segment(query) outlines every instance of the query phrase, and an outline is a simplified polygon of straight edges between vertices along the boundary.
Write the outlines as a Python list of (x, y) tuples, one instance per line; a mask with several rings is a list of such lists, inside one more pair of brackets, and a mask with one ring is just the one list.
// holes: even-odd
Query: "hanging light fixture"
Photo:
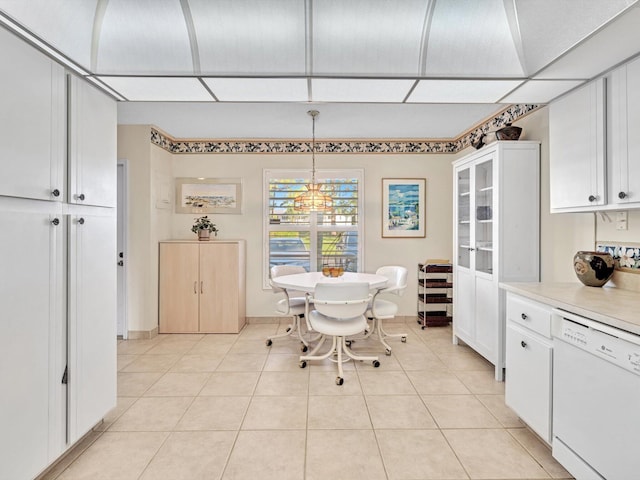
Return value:
[(316, 110), (311, 110), (307, 112), (312, 118), (312, 176), (311, 183), (306, 185), (307, 191), (294, 198), (294, 210), (303, 212), (320, 211), (328, 211), (332, 209), (333, 204), (333, 200), (330, 196), (323, 194), (320, 190), (321, 184), (316, 183), (315, 176), (315, 122), (319, 112)]

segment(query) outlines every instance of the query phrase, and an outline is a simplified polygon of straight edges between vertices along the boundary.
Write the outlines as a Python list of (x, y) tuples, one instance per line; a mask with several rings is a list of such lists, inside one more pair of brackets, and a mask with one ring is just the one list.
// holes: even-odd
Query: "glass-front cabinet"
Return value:
[(474, 192), (475, 196), (474, 226), (475, 234), (475, 271), (489, 274), (493, 274), (493, 170), (493, 161), (489, 159), (478, 164), (474, 167), (475, 171), (475, 188)]

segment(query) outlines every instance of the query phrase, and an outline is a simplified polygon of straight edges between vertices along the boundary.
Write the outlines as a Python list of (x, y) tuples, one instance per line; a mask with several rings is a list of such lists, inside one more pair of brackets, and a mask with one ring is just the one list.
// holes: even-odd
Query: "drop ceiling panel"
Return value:
[(311, 93), (312, 101), (321, 102), (401, 102), (406, 96), (414, 82), (413, 80), (384, 79), (317, 79), (315, 78), (311, 80)]
[(585, 82), (578, 80), (530, 80), (508, 95), (500, 100), (504, 103), (548, 103), (555, 98)]
[(102, 74), (147, 74), (166, 75), (186, 73), (193, 73), (191, 50), (187, 29), (179, 0), (145, 0), (141, 1), (119, 0), (110, 0), (107, 5), (100, 33), (97, 61), (97, 73)]
[(96, 10), (97, 0), (76, 1), (60, 0), (0, 0), (0, 9), (26, 28), (45, 40), (52, 46), (88, 70), (91, 65), (91, 48), (93, 24)]
[(189, 5), (192, 13), (200, 57), (200, 65), (203, 74), (257, 74), (305, 74), (305, 2), (298, 0), (263, 0), (258, 2), (249, 0), (190, 0)]
[(425, 75), (458, 76), (464, 77), (483, 76), (497, 77), (504, 76), (521, 76), (523, 72), (511, 32), (502, 0), (488, 0), (472, 2), (465, 0), (449, 0), (436, 2), (428, 38)]
[(308, 100), (308, 95), (307, 80), (304, 78), (293, 79), (289, 78), (205, 78), (203, 79), (219, 101), (275, 102), (279, 101), (286, 102), (303, 102)]
[(140, 77), (97, 77), (103, 82), (126, 98), (131, 101), (215, 101), (212, 97), (197, 79), (193, 78)]
[(502, 97), (522, 83), (520, 80), (421, 80), (408, 98), (406, 102), (417, 103), (493, 103), (499, 101)]
[(387, 0), (324, 0), (313, 2), (313, 73), (317, 75), (350, 75), (415, 76), (419, 71), (421, 42), (426, 13), (431, 1), (419, 0), (405, 0), (401, 2), (391, 2)]

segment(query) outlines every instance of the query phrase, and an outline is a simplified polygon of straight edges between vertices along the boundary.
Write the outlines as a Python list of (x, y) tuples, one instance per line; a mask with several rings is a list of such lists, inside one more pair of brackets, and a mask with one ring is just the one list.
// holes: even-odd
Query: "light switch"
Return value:
[(628, 228), (628, 212), (626, 211), (618, 211), (620, 212), (616, 212), (616, 230), (627, 230)]

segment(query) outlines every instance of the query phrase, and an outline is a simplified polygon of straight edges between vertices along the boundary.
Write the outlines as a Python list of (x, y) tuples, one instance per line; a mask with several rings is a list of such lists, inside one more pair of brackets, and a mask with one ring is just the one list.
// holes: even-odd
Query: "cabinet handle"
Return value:
[(621, 199), (625, 199), (627, 196), (628, 195), (624, 192), (622, 191), (618, 193), (618, 198)]
[(194, 281), (194, 294), (197, 294), (197, 281)]
[(55, 189), (52, 191), (52, 195), (55, 197), (59, 197), (60, 196), (60, 192), (59, 189)]
[(78, 194), (80, 195), (76, 195), (75, 198), (79, 200), (84, 201), (85, 199), (85, 195), (83, 194)]
[(528, 318), (528, 317), (524, 312), (523, 314), (522, 312), (521, 317), (523, 320), (527, 320)]
[(83, 225), (85, 223), (85, 219), (81, 217), (81, 219), (80, 217), (77, 221), (78, 224)]
[(526, 348), (527, 347), (527, 343), (525, 341), (521, 341), (520, 343), (522, 348)]
[(591, 195), (588, 197), (588, 201), (591, 202), (593, 202), (597, 200), (597, 197), (593, 195)]
[(471, 251), (475, 251), (475, 248), (471, 247), (469, 247), (468, 250)]
[(203, 294), (203, 281), (201, 281), (200, 284), (200, 293)]
[(51, 220), (51, 224), (55, 226), (59, 225), (60, 221), (58, 218), (53, 218), (55, 219)]

